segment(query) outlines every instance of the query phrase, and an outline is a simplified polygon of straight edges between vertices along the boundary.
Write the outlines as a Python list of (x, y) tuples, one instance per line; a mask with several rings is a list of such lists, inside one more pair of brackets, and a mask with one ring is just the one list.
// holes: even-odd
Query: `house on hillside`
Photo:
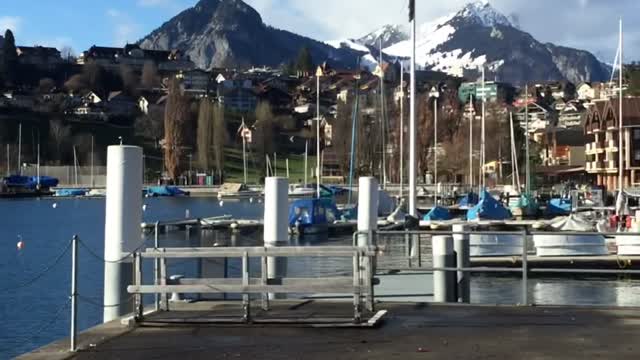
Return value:
[(586, 171), (595, 176), (597, 184), (605, 186), (610, 191), (617, 189), (619, 175), (619, 166), (623, 167), (624, 176), (623, 181), (626, 186), (640, 186), (640, 97), (627, 97), (623, 100), (623, 113), (622, 120), (623, 124), (622, 135), (623, 163), (619, 164), (619, 105), (620, 100), (615, 98), (595, 102), (595, 105), (589, 108), (585, 122), (584, 130), (587, 137), (586, 152)]
[(16, 48), (18, 60), (21, 64), (32, 65), (42, 69), (51, 69), (63, 62), (60, 51), (58, 49), (51, 47), (33, 46), (35, 47), (20, 46)]
[(83, 65), (92, 62), (105, 67), (116, 67), (120, 65), (127, 65), (137, 70), (141, 70), (146, 62), (154, 62), (159, 70), (174, 73), (181, 71), (186, 71), (194, 69), (195, 65), (188, 57), (178, 50), (165, 51), (161, 50), (151, 50), (143, 49), (135, 44), (128, 44), (121, 48), (117, 47), (103, 47), (94, 45), (78, 57), (77, 63)]
[(250, 112), (254, 112), (257, 106), (258, 98), (253, 90), (243, 87), (239, 87), (235, 88), (227, 88), (219, 89), (218, 96), (219, 102), (227, 109), (237, 112), (245, 113)]
[[(546, 129), (551, 126), (556, 126), (558, 118), (557, 112), (553, 110), (540, 105), (535, 102), (530, 102), (528, 105), (519, 107), (514, 115), (514, 119), (518, 122), (521, 128), (527, 130), (531, 133), (534, 133)], [(528, 125), (527, 122), (527, 113), (528, 115)]]
[(194, 70), (181, 71), (177, 74), (177, 78), (181, 79), (183, 87), (186, 91), (193, 92), (197, 92), (205, 94), (210, 91), (211, 81), (210, 73), (206, 71), (199, 69), (192, 69)]
[(105, 104), (108, 114), (111, 116), (119, 116), (126, 117), (135, 115), (138, 109), (137, 99), (121, 91), (110, 92), (106, 106)]
[(562, 106), (560, 103), (556, 103), (556, 110), (558, 113), (558, 122), (557, 127), (566, 129), (575, 128), (583, 128), (583, 121), (586, 116), (587, 110), (583, 103), (577, 100), (573, 100), (567, 102), (561, 101)]

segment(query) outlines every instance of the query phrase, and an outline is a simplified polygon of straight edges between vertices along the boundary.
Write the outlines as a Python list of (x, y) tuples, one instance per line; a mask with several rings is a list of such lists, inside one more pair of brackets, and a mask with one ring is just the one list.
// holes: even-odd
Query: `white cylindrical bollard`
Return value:
[[(264, 219), (264, 247), (272, 247), (287, 244), (289, 240), (288, 229), (288, 190), (289, 184), (286, 178), (271, 177), (266, 179), (265, 184)], [(267, 278), (272, 279), (284, 276), (286, 272), (287, 262), (286, 258), (267, 257)], [(268, 294), (270, 299), (276, 298), (278, 294)]]
[(266, 179), (265, 186), (264, 217), (264, 242), (265, 246), (288, 242), (288, 180), (284, 178), (271, 177)]
[(133, 282), (133, 265), (131, 256), (125, 259), (122, 258), (137, 248), (142, 240), (141, 228), (142, 216), (142, 148), (134, 146), (109, 146), (107, 156), (107, 166), (105, 234), (105, 240), (104, 257), (106, 261), (105, 266), (104, 293), (104, 305), (103, 322), (110, 322), (131, 311), (132, 307), (126, 299), (130, 298), (125, 288)]
[[(184, 278), (184, 275), (171, 275), (169, 278), (169, 284), (173, 285), (178, 284), (180, 279)], [(169, 301), (174, 302), (184, 301), (183, 300), (182, 295), (181, 293), (173, 292)]]
[[(469, 234), (453, 234), (454, 246), (454, 250), (456, 258), (456, 267), (461, 268), (468, 268), (470, 265), (470, 249)], [(456, 297), (458, 302), (466, 303), (470, 303), (470, 273), (459, 271), (457, 273), (457, 278)], [(458, 225), (453, 225), (452, 230), (455, 232), (465, 232), (469, 231), (469, 226), (460, 224)]]
[[(434, 302), (444, 303), (455, 301), (455, 281), (456, 273), (447, 271), (437, 270), (433, 274)], [(432, 244), (433, 260), (433, 268), (439, 268), (452, 267), (455, 263), (455, 256), (453, 252), (453, 237), (449, 236), (434, 236)]]
[(365, 246), (372, 245), (373, 241), (371, 232), (376, 231), (377, 227), (378, 206), (379, 194), (378, 183), (376, 179), (372, 177), (361, 177), (359, 180), (358, 207), (358, 219), (357, 228), (360, 233), (358, 236), (358, 246)]

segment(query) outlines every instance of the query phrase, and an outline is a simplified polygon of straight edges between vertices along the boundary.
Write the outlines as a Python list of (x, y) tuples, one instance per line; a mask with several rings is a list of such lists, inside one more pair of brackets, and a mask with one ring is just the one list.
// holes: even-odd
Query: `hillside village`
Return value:
[[(180, 50), (148, 50), (134, 44), (118, 47), (93, 46), (77, 55), (47, 47), (17, 45), (12, 33), (8, 30), (1, 43), (0, 150), (0, 165), (10, 173), (18, 167), (18, 133), (21, 126), (21, 163), (34, 164), (37, 160), (37, 145), (42, 146), (41, 163), (53, 165), (89, 164), (89, 155), (96, 165), (104, 164), (105, 147), (120, 142), (145, 146), (146, 180), (186, 183), (197, 183), (197, 174), (211, 174), (210, 182), (219, 183), (232, 174), (242, 145), (239, 129), (244, 122), (251, 131), (248, 140), (252, 167), (258, 181), (265, 176), (265, 159), (275, 155), (282, 159), (304, 154), (306, 148), (315, 155), (315, 120), (317, 111), (321, 114), (323, 175), (341, 182), (348, 176), (353, 122), (357, 120), (357, 175), (377, 175), (387, 172), (390, 181), (399, 182), (398, 166), (388, 166), (400, 160), (400, 102), (405, 102), (404, 120), (408, 118), (408, 76), (402, 74), (401, 60), (387, 61), (373, 71), (333, 67), (323, 59), (313, 59), (309, 51), (302, 47), (298, 57), (279, 67), (233, 67), (200, 69)], [(486, 171), (493, 183), (504, 183), (512, 175), (509, 122), (511, 112), (516, 125), (515, 140), (517, 148), (523, 149), (526, 113), (539, 181), (549, 183), (578, 178), (611, 187), (617, 176), (617, 130), (607, 125), (618, 122), (616, 87), (606, 83), (537, 82), (517, 87), (511, 84), (486, 80), (484, 90), (479, 79), (454, 77), (439, 71), (418, 71), (419, 169), (425, 180), (433, 181), (430, 172), (434, 153), (442, 154), (438, 182), (462, 183), (468, 179), (469, 160), (468, 141), (471, 121), (478, 132), (482, 93), (486, 94), (487, 131), (491, 139), (487, 145)], [(630, 64), (625, 75), (629, 98), (625, 98), (626, 155), (630, 165), (625, 180), (628, 184), (640, 184), (640, 98), (630, 95), (640, 95), (640, 67)], [(434, 89), (438, 94), (438, 143), (434, 147)], [(386, 169), (381, 168), (383, 148), (387, 159)], [(317, 74), (320, 78), (318, 110)], [(479, 154), (472, 159), (479, 166)]]

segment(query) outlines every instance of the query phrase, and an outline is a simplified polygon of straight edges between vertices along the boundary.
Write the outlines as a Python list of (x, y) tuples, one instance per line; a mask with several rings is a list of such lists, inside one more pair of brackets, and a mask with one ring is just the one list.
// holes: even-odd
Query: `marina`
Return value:
[[(111, 7), (106, 15), (117, 30), (135, 14), (137, 23), (118, 36), (126, 45), (94, 46), (79, 54), (41, 46), (18, 46), (11, 28), (0, 39), (0, 138), (6, 175), (0, 178), (0, 317), (0, 359), (173, 359), (177, 358), (344, 359), (544, 359), (637, 358), (640, 314), (640, 64), (625, 65), (623, 19), (618, 21), (615, 61), (606, 64), (586, 50), (539, 42), (519, 25), (522, 7), (505, 16), (484, 0), (469, 3), (459, 11), (419, 26), (417, 17), (437, 9), (408, 0), (408, 19), (360, 38), (321, 42), (308, 37), (328, 21), (341, 21), (327, 3), (321, 22), (296, 7), (296, 19), (310, 25), (303, 36), (267, 24), (259, 12), (242, 0), (201, 0), (135, 43), (125, 40), (152, 17), (136, 11), (152, 11), (163, 4), (138, 4), (125, 12)], [(272, 5), (260, 5), (266, 19), (273, 18)], [(21, 17), (7, 18), (6, 27), (18, 27)], [(326, 29), (324, 36), (342, 34), (342, 29)], [(387, 3), (386, 18), (396, 9)], [(580, 4), (585, 14), (594, 4)]]

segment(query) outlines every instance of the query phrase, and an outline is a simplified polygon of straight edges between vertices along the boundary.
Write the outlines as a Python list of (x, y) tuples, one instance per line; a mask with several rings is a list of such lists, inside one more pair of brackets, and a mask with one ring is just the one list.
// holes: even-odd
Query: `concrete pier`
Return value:
[[(636, 340), (640, 335), (640, 320), (637, 309), (617, 310), (605, 308), (530, 307), (497, 307), (458, 305), (396, 304), (381, 304), (388, 312), (384, 322), (376, 329), (350, 329), (260, 325), (220, 326), (189, 324), (188, 320), (222, 316), (238, 316), (238, 303), (203, 302), (192, 304), (181, 304), (172, 311), (147, 316), (148, 323), (145, 327), (128, 328), (115, 322), (102, 325), (80, 335), (78, 341), (82, 350), (75, 354), (68, 353), (68, 340), (64, 340), (21, 357), (21, 359), (61, 359), (74, 357), (80, 359), (176, 359), (383, 359), (548, 359), (579, 360), (595, 358), (610, 359), (636, 359), (640, 347)], [(309, 317), (321, 314), (349, 315), (349, 309), (344, 303), (290, 301), (273, 303), (270, 315), (282, 317)], [(182, 319), (187, 321), (179, 326), (162, 324), (161, 320)]]

